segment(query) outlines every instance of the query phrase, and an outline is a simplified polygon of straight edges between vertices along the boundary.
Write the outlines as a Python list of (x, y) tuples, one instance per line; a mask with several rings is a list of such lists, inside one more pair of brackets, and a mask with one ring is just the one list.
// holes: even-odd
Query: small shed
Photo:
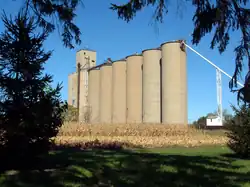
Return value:
[(206, 120), (206, 126), (222, 126), (223, 124), (222, 125), (222, 120), (219, 116), (211, 115), (207, 117)]

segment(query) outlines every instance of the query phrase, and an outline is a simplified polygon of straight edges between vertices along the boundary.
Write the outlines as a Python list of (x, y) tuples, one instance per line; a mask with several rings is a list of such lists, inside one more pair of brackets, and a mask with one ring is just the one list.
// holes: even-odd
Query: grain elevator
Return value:
[(186, 61), (186, 50), (180, 47), (180, 40), (162, 43), (158, 48), (146, 49), (139, 54), (132, 54), (122, 59), (113, 61), (109, 60), (101, 65), (96, 66), (96, 52), (93, 51), (81, 50), (77, 52), (77, 71), (68, 76), (68, 83), (69, 87), (68, 98), (68, 104), (79, 108), (79, 121), (92, 124), (121, 124), (128, 123), (133, 124), (140, 123), (157, 123), (168, 124), (187, 125), (187, 84)]

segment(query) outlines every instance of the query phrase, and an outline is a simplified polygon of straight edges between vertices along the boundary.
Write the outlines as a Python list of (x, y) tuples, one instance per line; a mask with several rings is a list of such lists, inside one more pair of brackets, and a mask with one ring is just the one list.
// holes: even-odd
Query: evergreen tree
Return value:
[(231, 119), (228, 122), (226, 127), (228, 131), (227, 135), (229, 139), (228, 143), (228, 147), (232, 150), (238, 155), (242, 157), (250, 157), (250, 108), (245, 103), (238, 108), (234, 106), (232, 106), (234, 113), (235, 111), (235, 116)]
[(32, 17), (28, 17), (25, 13), (20, 13), (13, 19), (8, 17), (4, 14), (2, 18), (5, 27), (5, 31), (0, 36), (0, 123), (0, 135), (1, 156), (6, 156), (11, 159), (12, 156), (21, 158), (26, 157), (32, 157), (48, 151), (49, 147), (52, 142), (51, 138), (57, 135), (58, 129), (63, 124), (63, 115), (66, 105), (61, 101), (60, 96), (61, 85), (58, 85), (54, 90), (50, 85), (52, 81), (52, 76), (47, 74), (43, 75), (44, 65), (53, 53), (51, 51), (45, 52), (43, 48), (43, 43), (47, 38), (49, 31), (44, 30), (39, 34), (36, 33), (37, 24)]

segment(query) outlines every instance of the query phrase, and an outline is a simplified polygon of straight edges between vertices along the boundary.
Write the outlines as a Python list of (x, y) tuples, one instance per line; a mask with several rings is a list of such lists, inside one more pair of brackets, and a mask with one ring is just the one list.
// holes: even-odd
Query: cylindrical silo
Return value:
[(172, 42), (166, 42), (161, 45), (162, 53), (162, 122), (165, 124), (176, 124), (180, 125), (187, 124), (187, 95), (186, 64), (186, 56), (185, 51), (182, 51), (180, 47), (180, 41), (176, 41)]
[(188, 125), (188, 98), (187, 81), (187, 62), (186, 64), (187, 58), (186, 50), (185, 46), (182, 47), (184, 47), (181, 52), (181, 61), (184, 62), (182, 66), (181, 67), (181, 75), (182, 75), (181, 79), (183, 80), (182, 85), (182, 89), (184, 94), (183, 101), (184, 106), (183, 107), (183, 112), (184, 124)]
[(100, 123), (107, 124), (107, 123), (111, 123), (112, 109), (112, 69), (112, 64), (104, 64), (104, 65), (100, 67), (100, 90), (99, 94), (100, 98)]
[(140, 55), (131, 55), (126, 58), (127, 60), (127, 83), (126, 81), (127, 87), (127, 123), (141, 123), (142, 121), (142, 69), (143, 57)]
[(99, 123), (100, 121), (99, 111), (100, 101), (99, 92), (100, 94), (100, 70), (98, 69), (92, 69), (91, 71), (90, 69), (88, 76), (89, 76), (88, 83), (88, 99), (90, 111), (90, 123), (92, 124)]
[(142, 53), (143, 57), (142, 84), (142, 93), (143, 110), (142, 108), (143, 123), (161, 123), (161, 100), (160, 95), (161, 97), (160, 88), (161, 90), (160, 73), (160, 66), (161, 54), (161, 50), (157, 49), (147, 49), (149, 50), (144, 50)]
[(121, 60), (113, 62), (112, 67), (112, 123), (126, 123), (126, 61), (124, 60)]

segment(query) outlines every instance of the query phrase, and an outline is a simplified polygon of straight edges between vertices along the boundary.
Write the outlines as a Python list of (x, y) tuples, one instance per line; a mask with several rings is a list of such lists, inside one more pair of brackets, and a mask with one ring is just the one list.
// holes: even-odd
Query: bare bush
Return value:
[(83, 116), (84, 122), (85, 123), (90, 123), (91, 115), (92, 114), (91, 109), (90, 107), (85, 107)]
[(77, 122), (78, 120), (78, 113), (77, 108), (74, 107), (70, 105), (68, 105), (68, 109), (65, 111), (64, 116), (64, 120), (67, 122)]

